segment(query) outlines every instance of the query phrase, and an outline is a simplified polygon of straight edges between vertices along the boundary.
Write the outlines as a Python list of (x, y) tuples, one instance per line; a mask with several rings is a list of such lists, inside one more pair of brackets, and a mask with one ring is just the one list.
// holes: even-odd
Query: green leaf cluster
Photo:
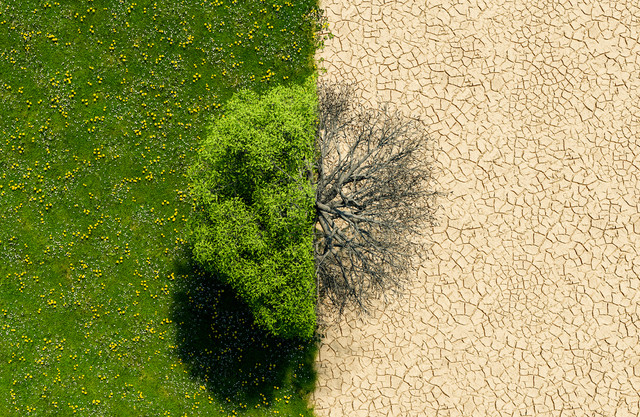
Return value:
[(313, 252), (313, 226), (315, 215), (315, 190), (312, 184), (317, 101), (315, 86), (316, 75), (311, 75), (303, 85), (278, 86), (261, 95), (249, 90), (240, 90), (227, 103), (224, 116), (214, 121), (189, 172), (191, 192), (194, 203), (194, 213), (189, 222), (195, 260), (236, 290), (252, 310), (257, 323), (275, 335), (290, 338), (312, 338), (316, 325), (316, 288)]

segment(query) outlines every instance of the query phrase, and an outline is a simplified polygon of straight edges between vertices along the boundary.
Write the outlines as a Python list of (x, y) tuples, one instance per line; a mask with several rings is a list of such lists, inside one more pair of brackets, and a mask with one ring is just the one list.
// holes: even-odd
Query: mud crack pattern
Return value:
[(320, 1), (326, 12), (333, 37), (317, 55), (328, 72), (321, 77), (356, 81), (359, 98), (370, 108), (385, 100), (409, 116), (419, 114), (436, 145), (437, 189), (452, 194), (441, 201), (440, 224), (424, 247), (426, 260), (416, 262), (414, 284), (397, 299), (368, 317), (348, 312), (339, 324), (328, 324), (318, 360), (319, 382), (313, 399), (318, 416), (636, 416), (640, 414), (640, 42), (640, 7), (637, 1), (430, 1)]

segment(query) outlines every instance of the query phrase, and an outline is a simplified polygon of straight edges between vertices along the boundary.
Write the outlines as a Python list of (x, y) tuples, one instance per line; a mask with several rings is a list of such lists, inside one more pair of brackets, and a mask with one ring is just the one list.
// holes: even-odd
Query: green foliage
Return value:
[(189, 173), (194, 204), (194, 214), (190, 223), (195, 259), (233, 288), (250, 307), (258, 324), (276, 336), (310, 338), (315, 330), (315, 274), (313, 254), (313, 220), (315, 216), (314, 189), (310, 179), (314, 150), (317, 100), (314, 74), (303, 85), (278, 86), (261, 96), (250, 90), (241, 90), (227, 103), (225, 116), (215, 120)]
[[(313, 71), (314, 49), (311, 16), (318, 5), (316, 0), (261, 2), (257, 1), (111, 0), (76, 1), (0, 0), (0, 331), (0, 417), (45, 416), (232, 416), (312, 416), (306, 400), (298, 394), (302, 354), (311, 343), (282, 343), (278, 338), (267, 338), (251, 324), (249, 310), (211, 283), (209, 292), (201, 290), (207, 278), (190, 269), (185, 222), (191, 210), (186, 173), (211, 117), (219, 114), (235, 90), (246, 87), (259, 92), (281, 82), (299, 83)], [(262, 400), (249, 405), (239, 386)]]

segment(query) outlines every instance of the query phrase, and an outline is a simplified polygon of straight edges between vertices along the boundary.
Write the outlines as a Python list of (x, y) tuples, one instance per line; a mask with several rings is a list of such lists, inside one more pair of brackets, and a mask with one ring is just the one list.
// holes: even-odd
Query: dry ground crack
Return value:
[(640, 8), (635, 1), (600, 2), (596, 1), (398, 1), (362, 0), (351, 3), (322, 0), (334, 37), (319, 54), (328, 72), (322, 77), (355, 81), (362, 101), (373, 107), (386, 100), (408, 115), (419, 114), (437, 145), (438, 190), (453, 191), (449, 199), (442, 200), (441, 223), (424, 251), (431, 258), (415, 266), (415, 283), (402, 297), (369, 318), (347, 313), (340, 324), (328, 326), (318, 359), (319, 381), (314, 400), (318, 416), (634, 416), (640, 414), (640, 197)]

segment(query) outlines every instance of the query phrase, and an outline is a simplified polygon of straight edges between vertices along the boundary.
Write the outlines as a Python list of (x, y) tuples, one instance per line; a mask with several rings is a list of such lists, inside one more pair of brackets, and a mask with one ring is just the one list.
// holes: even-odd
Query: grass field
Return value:
[(316, 344), (272, 339), (255, 327), (245, 306), (190, 261), (185, 225), (191, 207), (184, 174), (211, 118), (221, 116), (226, 100), (241, 87), (261, 92), (277, 83), (299, 83), (314, 71), (316, 0), (239, 1), (113, 0), (66, 1), (0, 0), (0, 338), (0, 415), (207, 416), (247, 415), (311, 416), (304, 394), (313, 390)]

